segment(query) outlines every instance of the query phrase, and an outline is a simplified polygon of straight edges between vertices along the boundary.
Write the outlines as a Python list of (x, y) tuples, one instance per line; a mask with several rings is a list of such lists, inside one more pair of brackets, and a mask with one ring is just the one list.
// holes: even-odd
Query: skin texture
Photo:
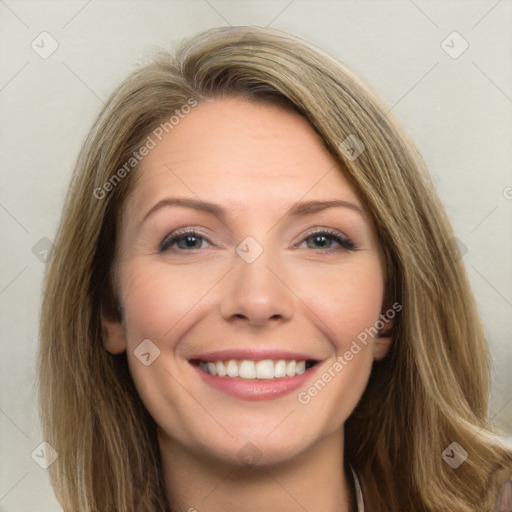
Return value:
[[(125, 206), (118, 250), (118, 295), (122, 312), (122, 322), (105, 317), (105, 349), (117, 354), (126, 350), (132, 377), (146, 407), (159, 426), (159, 435), (168, 499), (173, 510), (245, 511), (351, 510), (349, 480), (343, 468), (343, 425), (357, 404), (367, 384), (373, 360), (384, 357), (391, 341), (387, 338), (372, 339), (306, 406), (297, 401), (298, 391), (306, 389), (344, 353), (363, 330), (374, 325), (386, 308), (384, 261), (370, 217), (346, 207), (331, 207), (309, 215), (289, 216), (286, 211), (297, 202), (313, 200), (343, 200), (361, 207), (361, 202), (318, 135), (300, 115), (276, 106), (226, 97), (198, 105), (142, 160), (139, 179)], [(189, 361), (190, 356), (213, 350), (255, 348), (299, 351), (320, 360), (314, 375), (303, 388), (272, 400), (250, 401), (228, 395), (205, 384)], [(225, 218), (183, 206), (167, 206), (156, 209), (144, 220), (145, 215), (161, 200), (178, 196), (215, 202), (225, 209)], [(159, 246), (170, 233), (186, 227), (199, 229), (201, 237), (194, 239), (190, 250), (182, 238), (163, 251)], [(249, 235), (261, 245), (263, 252), (253, 263), (247, 263), (234, 250)], [(145, 367), (133, 352), (144, 339), (149, 339), (161, 352), (151, 365)], [(307, 230), (335, 229), (354, 243), (358, 251), (347, 250), (331, 237), (320, 241)], [(239, 450), (255, 450), (255, 465), (244, 465)]]

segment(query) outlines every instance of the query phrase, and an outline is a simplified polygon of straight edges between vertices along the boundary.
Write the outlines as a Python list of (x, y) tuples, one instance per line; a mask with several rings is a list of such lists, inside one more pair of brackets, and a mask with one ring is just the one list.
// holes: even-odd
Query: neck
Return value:
[(235, 509), (239, 512), (251, 512), (255, 510), (264, 510), (268, 512), (295, 512), (307, 510), (321, 510), (325, 512), (352, 512), (355, 506), (351, 496), (351, 476), (343, 463), (343, 431), (335, 433), (321, 441), (307, 451), (283, 462), (266, 465), (255, 465), (251, 466), (214, 460), (205, 455), (193, 453), (159, 431), (159, 440), (167, 498), (172, 512), (200, 512), (206, 510), (210, 512), (222, 512)]

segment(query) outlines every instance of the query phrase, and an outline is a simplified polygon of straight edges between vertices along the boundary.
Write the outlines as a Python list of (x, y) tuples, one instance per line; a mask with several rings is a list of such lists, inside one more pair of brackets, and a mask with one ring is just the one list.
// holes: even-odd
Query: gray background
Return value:
[[(367, 81), (384, 99), (406, 127), (423, 154), (453, 224), (490, 342), (493, 365), (492, 422), (512, 434), (512, 350), (509, 343), (512, 329), (512, 157), (512, 1), (343, 1), (267, 0), (245, 1), (196, 0), (188, 1), (78, 1), (61, 2), (0, 0), (0, 46), (1, 166), (0, 219), (2, 230), (2, 261), (0, 275), (1, 346), (0, 371), (0, 512), (61, 511), (53, 495), (46, 471), (34, 462), (43, 440), (38, 426), (34, 377), (41, 284), (45, 252), (51, 246), (75, 158), (92, 121), (113, 88), (135, 67), (144, 63), (154, 48), (164, 48), (208, 28), (223, 25), (271, 26), (297, 34), (338, 57)], [(53, 44), (59, 47), (49, 56)]]

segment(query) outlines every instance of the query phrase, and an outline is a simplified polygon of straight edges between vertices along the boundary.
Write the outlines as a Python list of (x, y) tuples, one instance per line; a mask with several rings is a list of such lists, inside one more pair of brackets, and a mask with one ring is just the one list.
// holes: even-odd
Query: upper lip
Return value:
[(189, 358), (189, 360), (196, 360), (208, 362), (224, 361), (233, 359), (234, 360), (250, 360), (254, 361), (267, 360), (296, 360), (300, 361), (304, 360), (309, 361), (319, 361), (319, 358), (314, 357), (309, 354), (302, 353), (285, 350), (275, 350), (239, 349), (227, 349), (223, 350), (202, 353)]

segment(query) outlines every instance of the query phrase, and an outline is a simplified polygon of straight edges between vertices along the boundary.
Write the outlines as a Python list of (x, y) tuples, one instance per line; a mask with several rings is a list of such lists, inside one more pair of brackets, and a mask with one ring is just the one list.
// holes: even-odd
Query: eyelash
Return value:
[[(334, 230), (324, 228), (319, 230), (309, 231), (301, 243), (302, 243), (314, 236), (325, 235), (330, 238), (339, 243), (339, 247), (335, 249), (330, 248), (326, 249), (319, 249), (315, 251), (324, 254), (333, 254), (345, 251), (350, 251), (354, 252), (358, 250), (357, 246), (349, 239), (344, 236), (339, 232)], [(206, 240), (208, 241), (207, 237), (200, 232), (193, 229), (185, 229), (170, 234), (160, 243), (160, 252), (166, 252), (176, 242), (189, 236)], [(178, 251), (189, 252), (195, 251), (200, 249), (192, 249), (192, 251), (177, 249)]]

